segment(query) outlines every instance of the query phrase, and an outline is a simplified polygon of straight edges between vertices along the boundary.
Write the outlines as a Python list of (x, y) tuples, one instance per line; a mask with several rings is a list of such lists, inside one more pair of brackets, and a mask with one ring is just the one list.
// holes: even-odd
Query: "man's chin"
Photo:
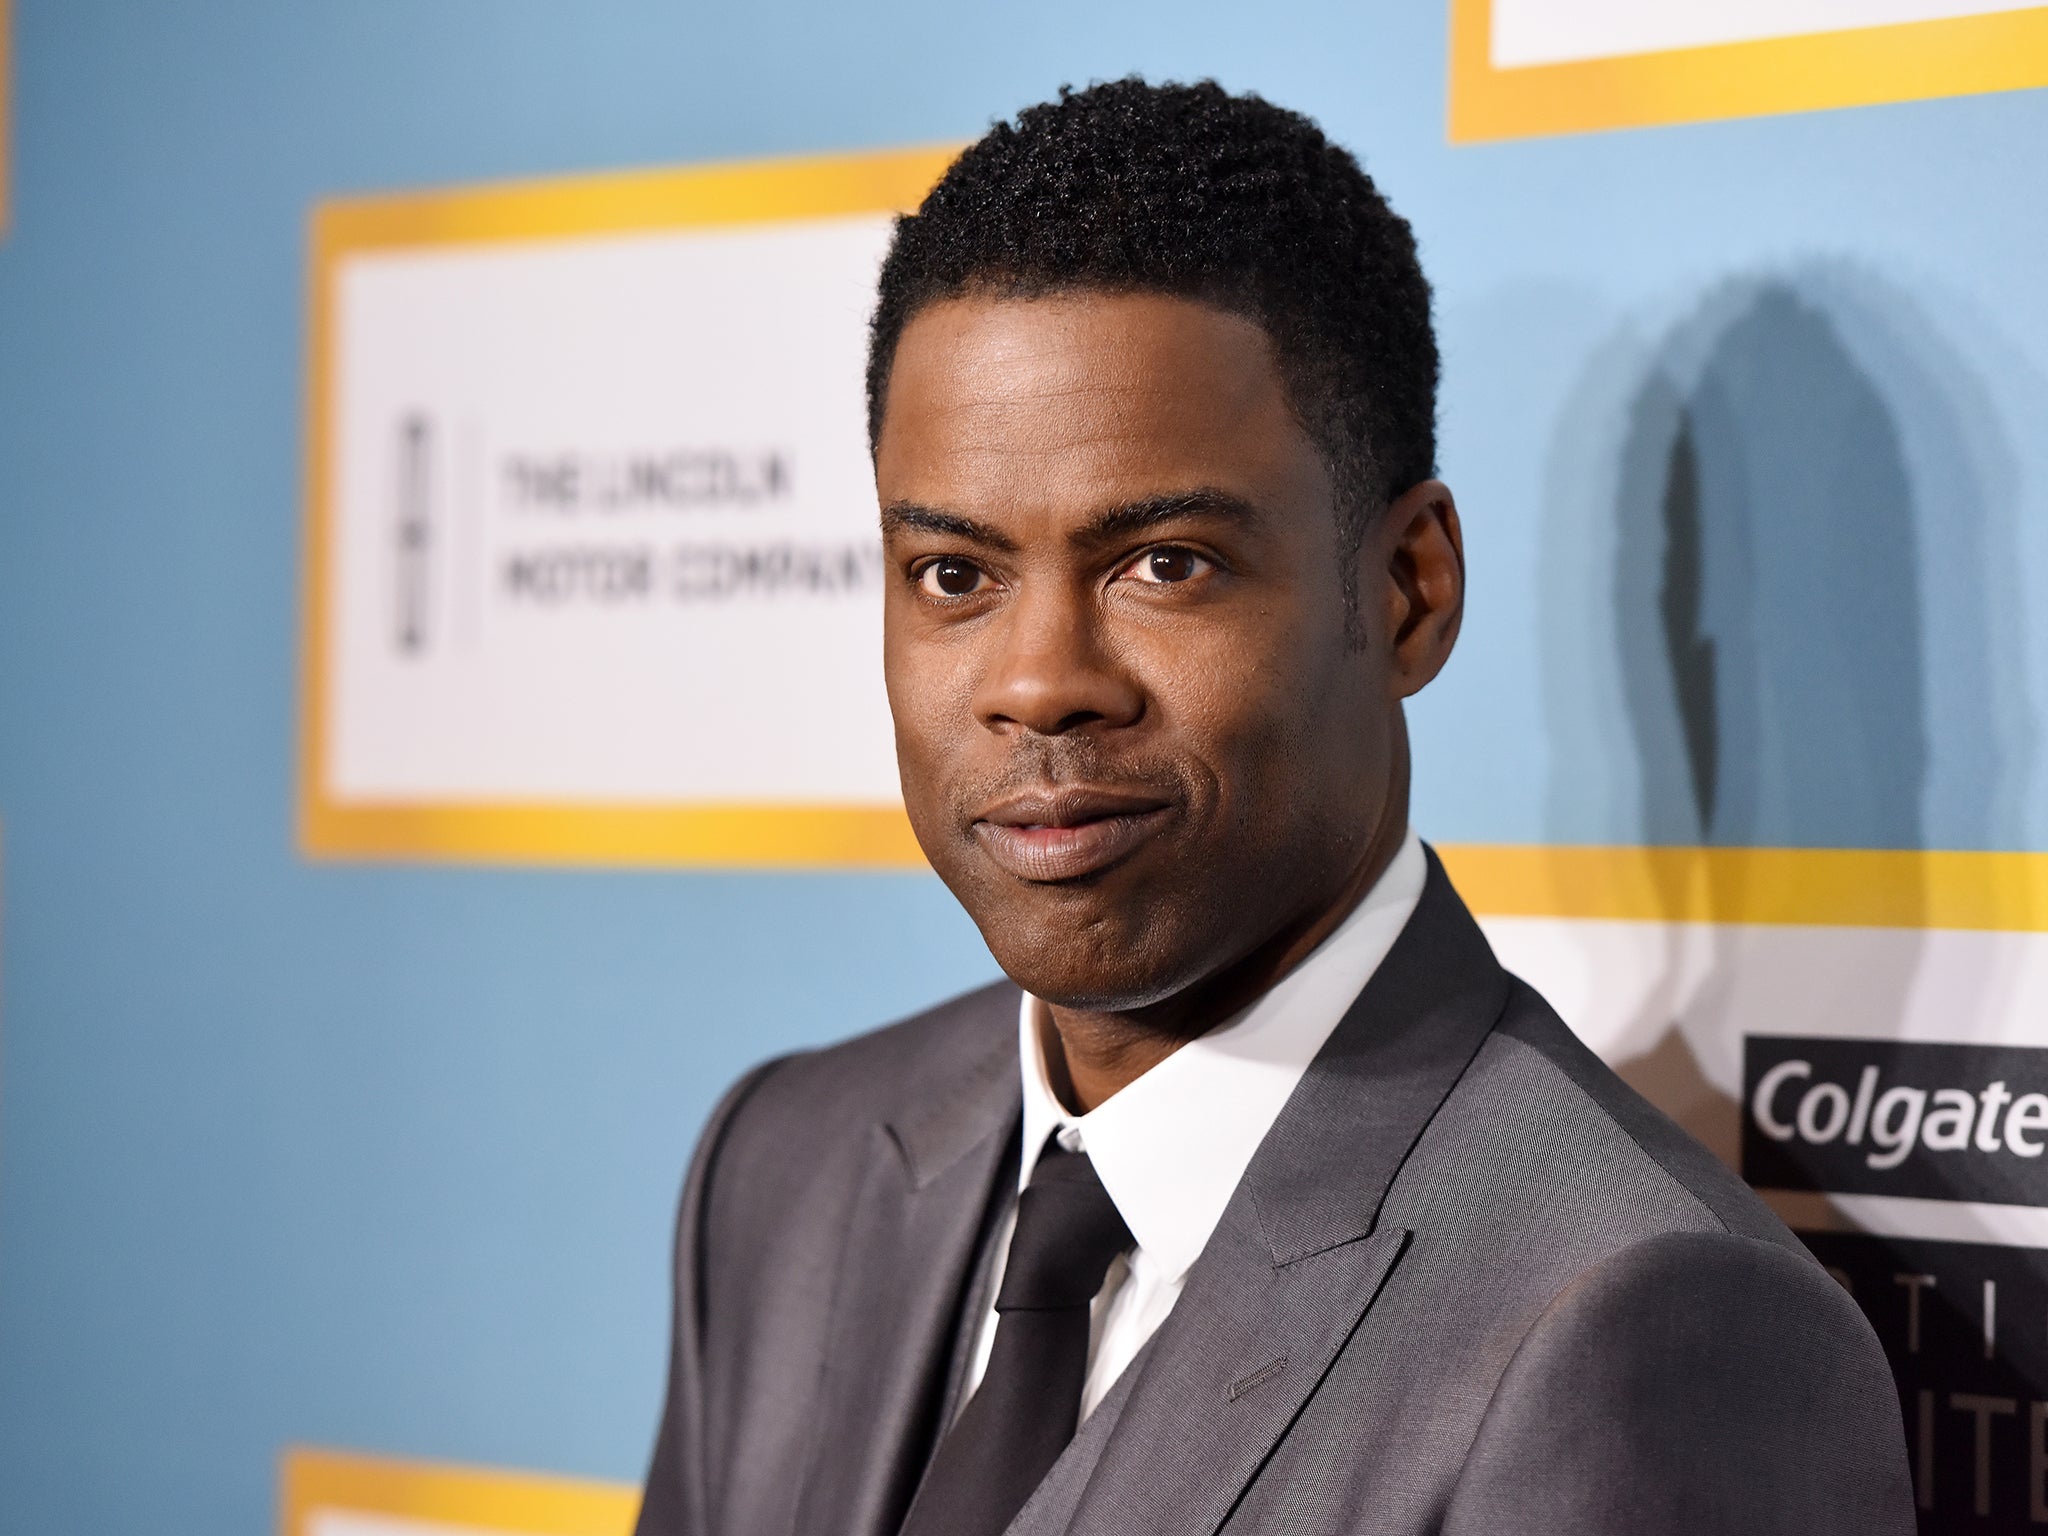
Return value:
[(1147, 1008), (1172, 997), (1210, 974), (1228, 942), (1210, 920), (1221, 908), (1214, 902), (1190, 901), (1177, 882), (1159, 880), (1154, 859), (1142, 855), (1077, 879), (1054, 882), (1025, 882), (1000, 869), (972, 845), (946, 850), (956, 857), (937, 871), (975, 922), (997, 963), (1018, 986), (1056, 1007), (1091, 1012), (1127, 1012)]
[(1024, 990), (1055, 1008), (1078, 1013), (1109, 1015), (1135, 1015), (1177, 996), (1190, 983), (1136, 984), (1132, 978), (1055, 976), (1028, 972), (1022, 975), (1005, 966), (1005, 973)]
[(1088, 1013), (1129, 1013), (1151, 1007), (1175, 996), (1201, 979), (1205, 968), (1193, 957), (1164, 953), (1154, 942), (1108, 943), (1100, 929), (1040, 928), (1026, 933), (983, 926), (983, 932), (1000, 967), (1021, 988), (1055, 1007)]

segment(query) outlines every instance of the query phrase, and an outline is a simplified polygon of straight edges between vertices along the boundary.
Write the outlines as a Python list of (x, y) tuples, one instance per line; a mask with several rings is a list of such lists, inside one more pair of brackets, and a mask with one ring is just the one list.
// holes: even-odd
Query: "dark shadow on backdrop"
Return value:
[[(1921, 847), (1926, 767), (1918, 548), (1914, 495), (1892, 410), (1845, 345), (1834, 320), (1787, 282), (1751, 282), (1724, 287), (1666, 339), (1629, 405), (1615, 494), (1613, 597), (1623, 696), (1640, 786), (1640, 841), (1650, 845)], [(1624, 1075), (1733, 1163), (1739, 1127), (1736, 1105), (1708, 1081), (1675, 1018), (1641, 1019), (1630, 1035), (1658, 1043), (1623, 1066)], [(1698, 944), (1714, 947), (1685, 1011), (1727, 1020), (1746, 975), (1739, 937), (1696, 930), (1673, 937), (1650, 1007), (1670, 1007), (1701, 962)], [(1877, 961), (1890, 972), (1872, 994), (1900, 998), (1918, 964), (1917, 943), (1888, 944)], [(1872, 1019), (1874, 1035), (1898, 1022)]]
[[(1682, 394), (1664, 378), (1653, 379), (1640, 398), (1625, 456), (1618, 509), (1616, 604), (1628, 623), (1622, 670), (1643, 773), (1646, 841), (1741, 846), (1920, 848), (1928, 753), (1923, 696), (1919, 524), (1896, 421), (1887, 402), (1846, 348), (1833, 320), (1785, 284), (1767, 284), (1726, 294), (1713, 305), (1715, 336), (1695, 380)], [(1665, 726), (1675, 708), (1679, 733), (1673, 743)]]

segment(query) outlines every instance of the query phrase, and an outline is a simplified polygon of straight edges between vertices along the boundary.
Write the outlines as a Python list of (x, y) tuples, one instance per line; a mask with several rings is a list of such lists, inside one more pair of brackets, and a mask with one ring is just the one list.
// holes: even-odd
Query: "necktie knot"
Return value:
[(997, 1313), (1087, 1307), (1100, 1289), (1112, 1261), (1133, 1243), (1132, 1235), (1085, 1154), (1050, 1148), (1039, 1160), (1019, 1200), (1016, 1225), (996, 1306)]

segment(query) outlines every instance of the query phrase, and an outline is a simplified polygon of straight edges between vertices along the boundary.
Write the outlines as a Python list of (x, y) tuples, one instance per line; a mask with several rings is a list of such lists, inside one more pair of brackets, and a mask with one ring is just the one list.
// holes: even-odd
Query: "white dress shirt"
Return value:
[[(1092, 1307), (1089, 1362), (1080, 1412), (1087, 1417), (1171, 1310), (1254, 1154), (1309, 1065), (1386, 955), (1420, 899), (1427, 874), (1422, 846), (1411, 828), (1388, 869), (1342, 923), (1273, 987), (1238, 1015), (1188, 1043), (1091, 1111), (1075, 1117), (1062, 1106), (1050, 1085), (1042, 1052), (1043, 1031), (1052, 1029), (1042, 1001), (1026, 993), (1019, 1020), (1023, 1109), (1019, 1190), (1026, 1186), (1049, 1136), (1069, 1151), (1084, 1151), (1135, 1239), (1135, 1248), (1113, 1262)], [(963, 1403), (985, 1373), (998, 1320), (992, 1306), (983, 1316)], [(1001, 1232), (989, 1295), (997, 1293), (1015, 1214)]]

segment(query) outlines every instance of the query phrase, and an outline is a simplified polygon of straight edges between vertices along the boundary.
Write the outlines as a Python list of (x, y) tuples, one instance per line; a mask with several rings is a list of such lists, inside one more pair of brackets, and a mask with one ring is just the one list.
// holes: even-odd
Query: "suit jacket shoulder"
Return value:
[[(1713, 1155), (1619, 1080), (1524, 982), (1511, 981), (1504, 1010), (1393, 1179), (1380, 1218), (1410, 1234), (1399, 1263), (1297, 1426), (1247, 1493), (1229, 1529), (1352, 1530), (1345, 1511), (1371, 1507), (1386, 1530), (1879, 1532), (1911, 1529), (1902, 1429), (1885, 1359), (1862, 1314), (1759, 1198)], [(1371, 1457), (1334, 1453), (1338, 1425), (1378, 1447)]]
[(1785, 1247), (1804, 1260), (1808, 1251), (1746, 1184), (1724, 1162), (1635, 1091), (1579, 1040), (1540, 996), (1517, 979), (1509, 1012), (1496, 1034), (1528, 1050), (1577, 1089), (1585, 1103), (1585, 1113), (1596, 1114), (1624, 1133), (1640, 1152), (1709, 1211), (1727, 1231)]
[[(1427, 1183), (1442, 1200), (1475, 1176), (1484, 1184), (1486, 1204), (1515, 1209), (1540, 1190), (1539, 1205), (1548, 1220), (1568, 1223), (1596, 1247), (1671, 1230), (1720, 1231), (1771, 1242), (1807, 1260), (1807, 1251), (1755, 1193), (1718, 1158), (1641, 1096), (1580, 1041), (1542, 997), (1516, 977), (1498, 1023), (1419, 1145), (1412, 1169), (1403, 1170), (1410, 1184)], [(1454, 1144), (1457, 1150), (1449, 1160), (1433, 1154)]]
[(1524, 1336), (1493, 1395), (1448, 1505), (1443, 1536), (1472, 1536), (1506, 1529), (1584, 1533), (1701, 1532), (1903, 1536), (1914, 1524), (1901, 1427), (1885, 1361), (1854, 1303), (1828, 1275), (1779, 1244), (1725, 1233), (1672, 1232), (1632, 1244), (1604, 1261), (1555, 1298)]

